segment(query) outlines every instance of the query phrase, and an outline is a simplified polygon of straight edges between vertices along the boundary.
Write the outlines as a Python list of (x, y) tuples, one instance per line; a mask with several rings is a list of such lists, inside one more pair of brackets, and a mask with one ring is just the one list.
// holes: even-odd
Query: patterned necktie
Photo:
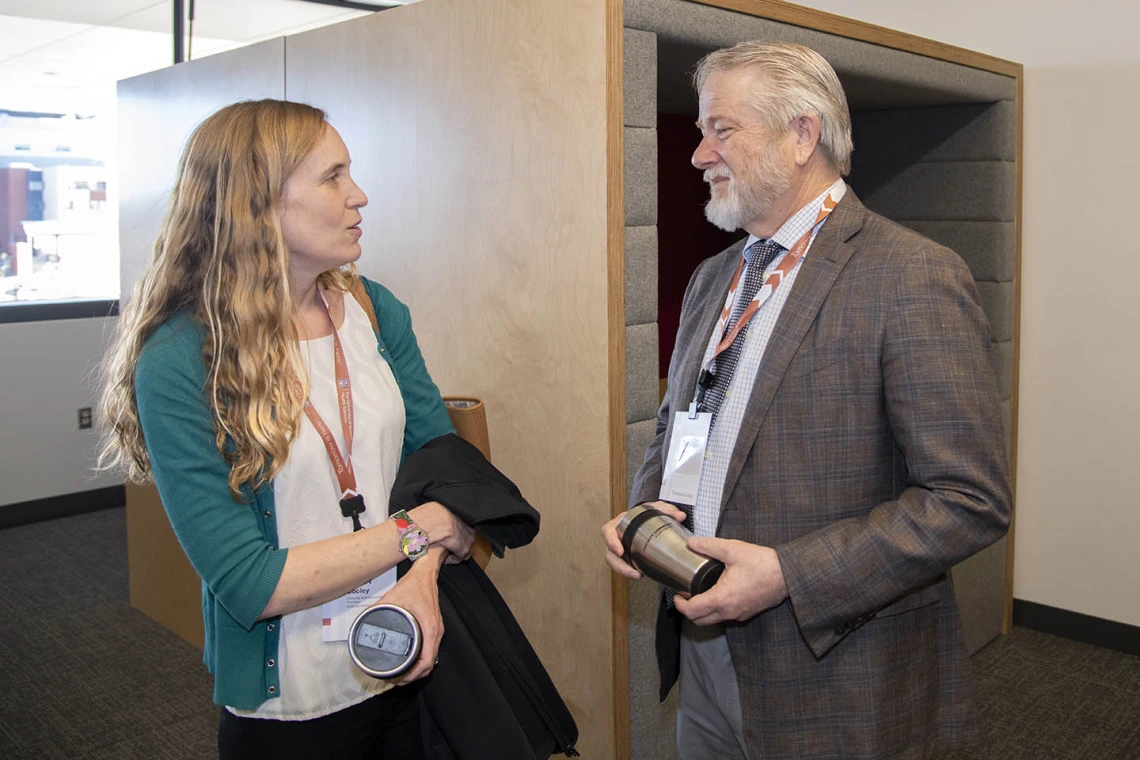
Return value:
[[(725, 336), (729, 333), (756, 294), (763, 283), (765, 270), (774, 259), (785, 249), (780, 244), (770, 240), (759, 240), (749, 248), (747, 257), (748, 263), (741, 292), (734, 305), (725, 327)], [(715, 359), (714, 366), (715, 379), (705, 395), (700, 411), (712, 413), (710, 428), (715, 423), (718, 412), (726, 394), (741, 353), (748, 331), (748, 326), (739, 332), (731, 345)]]
[[(765, 270), (784, 249), (780, 244), (770, 240), (759, 240), (748, 248), (747, 263), (740, 294), (734, 304), (721, 339), (729, 333), (756, 294), (763, 283)], [(715, 379), (706, 392), (699, 411), (711, 413), (710, 432), (727, 391), (737, 364), (748, 332), (747, 327), (739, 332), (731, 345), (714, 361)], [(675, 505), (686, 513), (685, 527), (693, 531), (693, 506), (676, 503)], [(666, 588), (666, 604), (671, 607), (673, 594)]]

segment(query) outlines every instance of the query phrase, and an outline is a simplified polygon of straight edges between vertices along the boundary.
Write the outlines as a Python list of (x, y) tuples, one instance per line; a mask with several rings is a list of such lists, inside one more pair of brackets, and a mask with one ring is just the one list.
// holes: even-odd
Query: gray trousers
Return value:
[(736, 676), (723, 628), (719, 626), (697, 626), (686, 619), (683, 623), (681, 644), (680, 697), (677, 719), (677, 747), (680, 760), (751, 760), (743, 734), (741, 704)]

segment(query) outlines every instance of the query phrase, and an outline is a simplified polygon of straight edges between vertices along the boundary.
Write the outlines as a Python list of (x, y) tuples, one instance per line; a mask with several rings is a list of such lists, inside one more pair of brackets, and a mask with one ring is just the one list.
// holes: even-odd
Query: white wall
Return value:
[(1140, 158), (1131, 146), (1140, 117), (1140, 53), (1135, 44), (1135, 30), (1140, 27), (1140, 3), (1111, 0), (961, 0), (955, 3), (888, 0), (809, 0), (801, 4), (1005, 58), (1025, 64), (1022, 300), (1019, 435), (1014, 591), (1016, 598), (1140, 626), (1140, 564), (1133, 559), (1140, 532), (1140, 497), (1136, 496), (1134, 457), (1140, 438), (1140, 343), (1135, 334), (1140, 314), (1135, 282), (1140, 282), (1140, 245), (1129, 229), (1140, 207)]
[(0, 324), (0, 510), (5, 505), (121, 484), (122, 479), (114, 474), (92, 472), (98, 438), (97, 429), (78, 430), (78, 408), (95, 405), (97, 366), (116, 322), (115, 317), (22, 323)]

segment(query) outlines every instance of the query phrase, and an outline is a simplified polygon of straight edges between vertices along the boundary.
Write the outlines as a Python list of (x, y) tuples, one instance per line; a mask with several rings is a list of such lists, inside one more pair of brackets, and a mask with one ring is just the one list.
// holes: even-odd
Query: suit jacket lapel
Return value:
[(855, 249), (847, 242), (862, 226), (866, 210), (849, 187), (845, 194), (817, 235), (804, 259), (769, 340), (757, 374), (729, 464), (722, 496), (721, 508), (723, 513), (777, 390), (793, 357), (823, 304), (839, 273)]
[(682, 411), (687, 409), (696, 387), (696, 382), (704, 354), (721, 311), (734, 273), (747, 239), (746, 237), (726, 250), (719, 264), (719, 271), (711, 274), (712, 279), (709, 295), (702, 297), (698, 295), (699, 311), (695, 316), (695, 324), (700, 326), (691, 340), (687, 341), (684, 359), (681, 365), (678, 388), (675, 393), (671, 392), (671, 411)]

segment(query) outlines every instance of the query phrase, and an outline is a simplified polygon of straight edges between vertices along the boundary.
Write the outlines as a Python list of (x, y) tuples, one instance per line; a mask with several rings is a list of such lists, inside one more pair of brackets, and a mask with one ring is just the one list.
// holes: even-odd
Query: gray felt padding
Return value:
[(626, 422), (630, 423), (648, 419), (655, 416), (658, 405), (659, 388), (658, 371), (658, 333), (657, 322), (626, 327)]
[(629, 127), (624, 129), (624, 205), (626, 226), (643, 226), (657, 224), (657, 142), (656, 129)]
[[(824, 55), (844, 80), (852, 103), (858, 107), (879, 108), (916, 105), (1014, 100), (1017, 83), (1009, 77), (919, 55), (722, 9), (679, 0), (624, 0), (624, 27), (656, 32), (660, 46), (678, 42), (698, 53), (732, 45), (743, 40), (766, 39), (793, 42), (811, 47)], [(662, 103), (683, 92), (674, 88), (687, 87), (687, 83), (662, 76), (659, 82)], [(662, 107), (662, 112), (678, 112)]]
[(928, 220), (1013, 221), (1015, 208), (1015, 167), (1012, 162), (998, 161), (901, 164), (857, 164), (852, 174), (852, 185), (861, 199), (868, 207), (897, 221)]
[(625, 324), (629, 325), (656, 322), (658, 315), (658, 242), (656, 226), (625, 227)]
[(630, 29), (624, 29), (623, 34), (623, 67), (624, 123), (627, 126), (656, 128), (657, 50), (656, 35), (650, 32)]
[(1010, 398), (1012, 389), (1013, 345), (1012, 340), (997, 342), (991, 342), (995, 375), (1000, 399), (1005, 400)]
[(1016, 232), (1014, 222), (908, 220), (904, 225), (937, 242), (951, 248), (964, 259), (976, 281), (1009, 281), (1014, 278), (1016, 263)]
[(873, 156), (876, 163), (897, 163), (992, 160), (1014, 161), (1016, 154), (1016, 107), (1012, 101), (1001, 101), (988, 103), (932, 107), (885, 111), (860, 112), (853, 115), (853, 137), (857, 154)]
[(1012, 341), (1013, 333), (1014, 299), (1014, 282), (999, 283), (985, 282), (976, 282), (977, 288), (987, 318), (989, 322), (991, 339), (996, 342)]

